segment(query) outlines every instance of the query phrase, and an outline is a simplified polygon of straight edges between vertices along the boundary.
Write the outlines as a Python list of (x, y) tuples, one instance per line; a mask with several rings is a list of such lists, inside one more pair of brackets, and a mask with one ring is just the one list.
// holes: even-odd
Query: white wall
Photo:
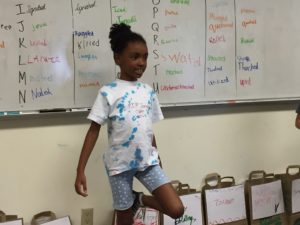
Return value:
[[(217, 172), (223, 176), (234, 176), (238, 183), (243, 182), (251, 171), (261, 169), (269, 173), (283, 173), (288, 165), (300, 164), (300, 131), (295, 128), (294, 124), (296, 103), (264, 103), (233, 106), (213, 106), (165, 109), (164, 112), (166, 119), (155, 125), (155, 131), (164, 169), (171, 179), (177, 179), (184, 183), (188, 183), (191, 187), (200, 189), (203, 184), (203, 179), (208, 173)], [(73, 187), (77, 163), (84, 137), (90, 123), (85, 119), (86, 113), (42, 115), (35, 115), (0, 119), (0, 209), (9, 214), (18, 214), (28, 224), (34, 214), (46, 210), (52, 210), (58, 217), (69, 215), (74, 225), (80, 225), (80, 214), (82, 208), (94, 208), (94, 224), (103, 225), (111, 225), (112, 213), (112, 200), (106, 175), (102, 162), (102, 153), (107, 145), (106, 130), (103, 130), (86, 169), (89, 196), (85, 198), (76, 195)], [(134, 188), (143, 189), (137, 182)]]

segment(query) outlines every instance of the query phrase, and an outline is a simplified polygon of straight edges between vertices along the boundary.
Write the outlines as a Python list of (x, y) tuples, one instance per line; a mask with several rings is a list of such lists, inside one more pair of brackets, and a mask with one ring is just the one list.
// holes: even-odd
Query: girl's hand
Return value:
[(77, 175), (75, 183), (75, 189), (77, 193), (78, 194), (84, 197), (88, 196), (87, 192), (87, 188), (86, 177), (84, 173), (77, 173)]

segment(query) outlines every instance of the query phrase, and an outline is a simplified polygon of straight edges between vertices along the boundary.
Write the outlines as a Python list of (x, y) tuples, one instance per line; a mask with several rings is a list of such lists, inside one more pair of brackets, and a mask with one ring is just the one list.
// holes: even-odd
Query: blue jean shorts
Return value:
[(114, 209), (119, 210), (125, 210), (130, 208), (133, 204), (135, 196), (132, 192), (133, 182), (133, 178), (136, 177), (147, 189), (151, 193), (157, 188), (164, 184), (169, 183), (169, 180), (159, 165), (149, 167), (143, 171), (133, 170), (126, 171), (120, 174), (109, 176), (109, 180), (112, 192), (113, 200), (113, 205)]

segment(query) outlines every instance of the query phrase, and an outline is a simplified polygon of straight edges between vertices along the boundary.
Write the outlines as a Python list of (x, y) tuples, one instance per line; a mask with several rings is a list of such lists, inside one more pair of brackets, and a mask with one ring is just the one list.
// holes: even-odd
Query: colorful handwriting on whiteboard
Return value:
[(174, 4), (178, 4), (189, 5), (190, 4), (190, 0), (171, 0), (170, 3)]
[[(138, 21), (136, 15), (126, 15), (126, 14), (128, 10), (124, 7), (116, 6), (112, 6), (111, 8), (113, 13), (117, 14), (116, 15), (116, 21), (113, 23), (124, 23), (128, 25), (130, 25), (137, 22)], [(119, 14), (121, 15), (118, 15)]]
[(246, 28), (248, 25), (256, 25), (257, 23), (256, 19), (250, 19), (242, 21), (242, 27)]
[(44, 23), (32, 24), (32, 28), (33, 27), (32, 31), (36, 31), (41, 29), (45, 27), (47, 27), (47, 23), (46, 22), (42, 22)]
[(184, 223), (189, 222), (190, 225), (191, 225), (196, 222), (196, 218), (192, 217), (194, 216), (188, 215), (187, 216), (186, 211), (187, 207), (186, 206), (184, 212), (185, 210), (185, 212), (183, 216), (179, 218), (175, 219), (175, 225)]
[(117, 18), (117, 23), (124, 23), (128, 25), (132, 24), (137, 22), (137, 20), (136, 16), (131, 16), (126, 18), (122, 18), (124, 17), (118, 15)]
[(240, 85), (244, 87), (247, 86), (251, 86), (252, 82), (251, 84), (251, 77), (246, 78), (248, 79), (240, 79)]
[(230, 80), (229, 80), (228, 76), (225, 76), (225, 77), (221, 79), (209, 80), (208, 83), (211, 87), (211, 85), (216, 85), (229, 83)]
[(251, 62), (251, 58), (248, 56), (243, 56), (245, 57), (239, 56), (237, 57), (238, 63), (238, 69), (243, 71), (247, 71), (249, 72), (254, 71), (259, 69), (259, 65), (258, 62), (253, 63)]
[(60, 57), (58, 56), (54, 56), (38, 55), (32, 55), (34, 56), (28, 55), (27, 60), (27, 62), (21, 61), (21, 58), (19, 58), (19, 65), (23, 65), (37, 63), (52, 63), (52, 64), (56, 63), (60, 63), (61, 61)]
[(45, 47), (48, 46), (48, 41), (45, 39), (41, 39), (39, 40), (29, 40), (30, 47), (31, 46), (35, 46), (36, 47), (41, 46)]
[(166, 25), (164, 28), (165, 31), (172, 30), (170, 29), (175, 29), (178, 27), (174, 24), (169, 24), (171, 25)]
[(82, 11), (87, 10), (88, 10), (95, 7), (96, 3), (96, 1), (92, 2), (94, 3), (88, 3), (84, 5), (80, 5), (78, 2), (77, 5), (75, 9), (75, 11), (77, 11), (80, 15)]
[[(32, 16), (34, 15), (32, 14), (38, 11), (41, 11), (46, 9), (46, 4), (40, 5), (39, 3), (37, 6), (33, 7), (29, 5), (27, 6), (28, 8), (27, 13), (31, 15)], [(19, 5), (24, 5), (22, 4), (21, 4)]]
[(44, 89), (40, 87), (39, 89), (37, 88), (34, 89), (36, 90), (31, 90), (32, 98), (34, 100), (38, 98), (40, 98), (46, 96), (53, 95), (50, 89), (49, 88), (45, 89)]
[(197, 66), (201, 66), (201, 64), (200, 55), (199, 57), (195, 57), (190, 54), (192, 53), (188, 53), (176, 52), (177, 53), (173, 53), (166, 55), (161, 55), (163, 61), (168, 61), (173, 62), (177, 64), (188, 64), (192, 65), (196, 67)]
[(221, 42), (225, 42), (226, 40), (224, 35), (214, 35), (216, 36), (212, 36), (209, 38), (209, 42), (213, 44), (216, 44)]
[(161, 85), (160, 90), (163, 91), (171, 91), (186, 90), (193, 90), (195, 89), (195, 85), (194, 84), (188, 85), (181, 84), (175, 85), (174, 85), (168, 84), (170, 85)]
[(247, 38), (241, 37), (240, 42), (241, 40), (241, 44), (251, 44), (255, 42), (255, 39), (253, 38)]
[(254, 63), (251, 63), (247, 65), (243, 62), (239, 62), (238, 64), (238, 68), (239, 70), (248, 71), (258, 70), (259, 68), (258, 62)]

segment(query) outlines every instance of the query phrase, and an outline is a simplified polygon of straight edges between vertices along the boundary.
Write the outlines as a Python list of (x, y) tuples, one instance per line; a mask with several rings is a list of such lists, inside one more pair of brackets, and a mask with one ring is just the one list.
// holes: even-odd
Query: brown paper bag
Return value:
[(184, 184), (180, 183), (175, 190), (177, 191), (178, 195), (184, 195), (194, 193), (196, 192), (196, 189), (190, 188), (191, 187), (187, 184)]
[(0, 224), (3, 225), (24, 225), (23, 218), (21, 218), (13, 219), (11, 216), (10, 219), (2, 222)]
[(7, 215), (2, 211), (0, 211), (0, 222), (4, 222), (16, 220), (18, 219), (18, 216), (16, 215)]
[(234, 178), (230, 176), (222, 177), (217, 173), (213, 173), (206, 175), (205, 180), (205, 184), (202, 188), (202, 190), (205, 189), (205, 190), (209, 189), (222, 188), (229, 187), (235, 184)]
[(213, 225), (217, 224), (232, 225), (247, 225), (247, 220), (246, 218), (238, 220), (236, 217), (233, 222), (232, 219), (230, 219), (226, 218), (219, 221), (215, 221), (215, 222), (208, 221), (208, 199), (206, 198), (207, 190), (215, 190), (219, 192), (223, 190), (229, 190), (225, 188), (234, 187), (236, 187), (234, 177), (229, 176), (223, 177), (216, 173), (211, 173), (213, 174), (208, 174), (205, 178), (205, 184), (202, 188), (202, 189), (204, 216), (206, 223), (206, 225)]
[(259, 171), (253, 171), (249, 174), (249, 178), (245, 183), (245, 187), (246, 205), (248, 216), (248, 223), (251, 225), (288, 225), (287, 216), (285, 212), (280, 214), (275, 215), (264, 218), (257, 219), (253, 219), (253, 215), (252, 194), (252, 188), (256, 186), (257, 185), (261, 185), (266, 184), (280, 180), (277, 178), (275, 178), (274, 174), (266, 174), (266, 172), (261, 170), (257, 170)]
[(39, 213), (34, 215), (31, 221), (31, 225), (40, 225), (40, 224), (55, 220), (56, 218), (56, 216), (54, 212), (50, 211), (41, 211), (43, 212), (39, 212)]
[[(283, 191), (287, 216), (289, 225), (300, 224), (300, 212), (294, 212), (293, 214), (292, 205), (292, 194), (293, 181), (295, 181), (300, 178), (300, 165), (291, 165), (287, 167), (286, 172), (285, 174), (277, 174), (274, 176), (280, 179), (281, 179), (283, 187)], [(292, 172), (296, 171), (296, 173)]]
[(0, 222), (4, 222), (5, 220), (5, 213), (2, 211), (0, 211)]

